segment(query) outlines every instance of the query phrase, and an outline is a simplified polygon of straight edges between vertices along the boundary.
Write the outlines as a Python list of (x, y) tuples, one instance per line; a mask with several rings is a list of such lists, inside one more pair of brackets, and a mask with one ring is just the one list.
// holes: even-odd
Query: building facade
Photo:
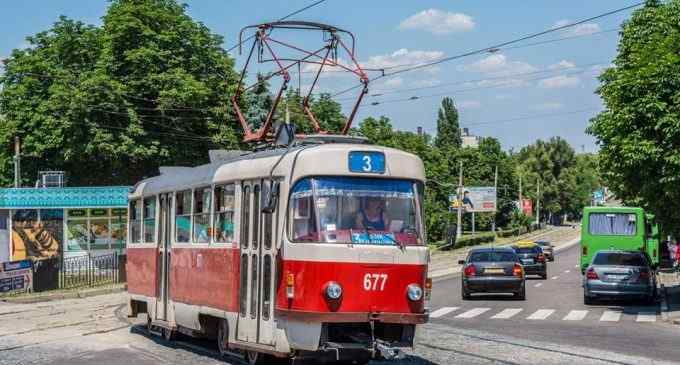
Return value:
[(129, 187), (76, 187), (54, 188), (20, 188), (0, 189), (0, 262), (28, 259), (39, 260), (57, 256), (68, 257), (90, 254), (94, 255), (115, 252), (123, 253), (126, 239), (127, 199)]

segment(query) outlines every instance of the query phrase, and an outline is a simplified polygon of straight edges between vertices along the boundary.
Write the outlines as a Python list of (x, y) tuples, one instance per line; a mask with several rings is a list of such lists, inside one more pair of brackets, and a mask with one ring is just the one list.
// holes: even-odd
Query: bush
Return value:
[(493, 242), (497, 236), (492, 232), (484, 232), (486, 233), (475, 234), (477, 235), (464, 236), (456, 241), (455, 247), (458, 248), (462, 247), (478, 245), (480, 244)]

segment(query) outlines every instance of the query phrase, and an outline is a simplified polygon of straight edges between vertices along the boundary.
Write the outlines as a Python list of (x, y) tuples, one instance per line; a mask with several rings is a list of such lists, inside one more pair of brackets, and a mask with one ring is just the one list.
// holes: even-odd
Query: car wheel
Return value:
[(522, 287), (519, 292), (515, 293), (514, 295), (516, 299), (521, 301), (526, 300), (526, 289), (525, 285), (522, 285)]
[(469, 300), (471, 297), (470, 293), (469, 293), (464, 289), (462, 289), (461, 292), (461, 296), (462, 300)]
[(594, 298), (587, 296), (584, 292), (584, 300), (583, 298), (584, 305), (592, 305), (594, 302)]
[(540, 277), (544, 280), (546, 280), (548, 276), (547, 270), (546, 268), (546, 272), (545, 270), (543, 274), (542, 273)]

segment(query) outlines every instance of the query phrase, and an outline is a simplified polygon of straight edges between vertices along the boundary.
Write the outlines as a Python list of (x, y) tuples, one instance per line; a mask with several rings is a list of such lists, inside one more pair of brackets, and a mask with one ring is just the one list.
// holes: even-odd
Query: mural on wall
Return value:
[(12, 219), (12, 260), (34, 259), (37, 260), (44, 259), (59, 255), (63, 233), (63, 210), (40, 210), (40, 219), (38, 219), (38, 210), (32, 209), (26, 209), (24, 210), (15, 210)]

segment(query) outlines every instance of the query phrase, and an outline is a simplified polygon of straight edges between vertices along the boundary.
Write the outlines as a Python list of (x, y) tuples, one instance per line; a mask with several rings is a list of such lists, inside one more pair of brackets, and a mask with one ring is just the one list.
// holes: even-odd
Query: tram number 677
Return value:
[(363, 284), (365, 290), (370, 291), (383, 291), (388, 277), (388, 274), (368, 273), (364, 277)]

